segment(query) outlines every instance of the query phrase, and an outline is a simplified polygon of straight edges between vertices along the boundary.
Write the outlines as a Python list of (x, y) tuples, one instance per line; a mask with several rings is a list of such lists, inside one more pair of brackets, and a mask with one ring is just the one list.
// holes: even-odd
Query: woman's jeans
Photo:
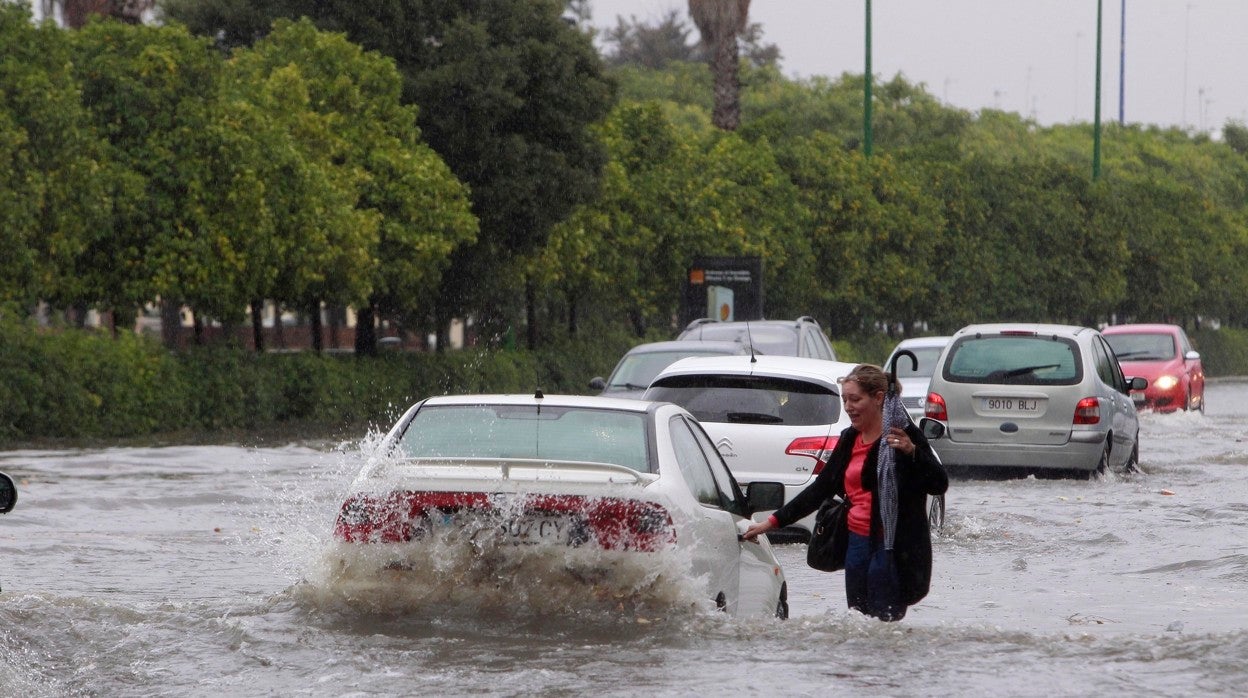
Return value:
[(846, 553), (844, 570), (845, 578), (846, 596), (848, 607), (870, 615), (868, 608), (868, 572), (871, 553), (871, 545), (870, 538), (850, 531), (848, 535), (848, 545)]
[(892, 555), (882, 550), (873, 550), (871, 538), (849, 531), (845, 562), (846, 597), (848, 607), (867, 615), (887, 621), (900, 620), (905, 614), (905, 606), (896, 601), (895, 570), (890, 570), (891, 575), (888, 582), (882, 583), (877, 569), (876, 586), (895, 586), (882, 595), (885, 589), (877, 589), (874, 595), (871, 589), (871, 564), (877, 553)]

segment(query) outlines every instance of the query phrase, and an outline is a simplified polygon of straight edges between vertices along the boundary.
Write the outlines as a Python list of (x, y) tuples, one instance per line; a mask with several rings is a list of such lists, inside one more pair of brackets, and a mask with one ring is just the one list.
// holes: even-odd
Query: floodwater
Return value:
[(842, 576), (808, 570), (801, 545), (778, 546), (790, 587), (791, 619), (733, 619), (709, 610), (648, 608), (581, 597), (571, 588), (534, 589), (519, 579), (501, 580), (490, 595), (454, 594), (455, 575), (429, 575), (416, 587), (382, 580), (375, 608), (344, 603), (345, 593), (323, 571), (336, 506), (370, 443), (305, 443), (276, 448), (213, 446), (0, 452), (0, 468), (19, 480), (19, 506), (0, 523), (0, 696), (706, 695), (830, 695), (836, 692), (894, 696), (1243, 695), (1248, 665), (1248, 382), (1224, 381), (1208, 386), (1208, 414), (1142, 415), (1141, 473), (1091, 480), (955, 480), (950, 487), (947, 525), (935, 539), (933, 592), (900, 623), (883, 625), (845, 610)]

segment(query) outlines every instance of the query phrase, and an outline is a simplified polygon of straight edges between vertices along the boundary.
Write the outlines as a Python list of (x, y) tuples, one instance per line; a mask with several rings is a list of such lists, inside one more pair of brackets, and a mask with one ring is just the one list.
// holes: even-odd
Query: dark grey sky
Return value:
[[(925, 83), (929, 92), (953, 105), (967, 109), (998, 108), (1030, 116), (1044, 124), (1093, 121), (1097, 0), (873, 0), (873, 73), (887, 79), (901, 72), (909, 80)], [(1227, 120), (1248, 121), (1248, 0), (1126, 0), (1126, 42), (1125, 117), (1127, 121), (1217, 132)], [(763, 25), (765, 39), (781, 47), (785, 73), (805, 77), (863, 71), (865, 0), (752, 0), (751, 19)], [(1118, 119), (1120, 31), (1124, 0), (1103, 0), (1102, 120)], [(617, 14), (652, 21), (671, 9), (687, 14), (687, 0), (592, 0), (595, 25), (614, 26)]]

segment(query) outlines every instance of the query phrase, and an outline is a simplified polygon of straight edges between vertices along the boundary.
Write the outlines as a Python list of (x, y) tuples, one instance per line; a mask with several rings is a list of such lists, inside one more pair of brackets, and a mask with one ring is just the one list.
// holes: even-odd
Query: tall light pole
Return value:
[(1119, 82), (1118, 117), (1120, 127), (1125, 125), (1125, 16), (1126, 0), (1121, 0), (1120, 37), (1120, 59)]
[(1093, 176), (1094, 181), (1099, 179), (1101, 167), (1101, 87), (1102, 25), (1102, 0), (1097, 0), (1097, 25), (1096, 48), (1096, 60), (1094, 120)]
[(864, 154), (868, 157), (872, 155), (873, 145), (872, 118), (872, 104), (873, 100), (872, 93), (872, 17), (871, 0), (865, 0), (865, 54), (864, 87)]

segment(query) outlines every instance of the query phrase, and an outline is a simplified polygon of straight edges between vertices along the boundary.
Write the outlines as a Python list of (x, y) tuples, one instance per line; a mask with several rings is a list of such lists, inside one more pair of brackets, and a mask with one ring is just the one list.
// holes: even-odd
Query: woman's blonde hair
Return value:
[(868, 364), (859, 364), (840, 380), (841, 383), (850, 382), (856, 382), (867, 394), (874, 394), (878, 392), (887, 392), (890, 382), (890, 378), (879, 366)]

